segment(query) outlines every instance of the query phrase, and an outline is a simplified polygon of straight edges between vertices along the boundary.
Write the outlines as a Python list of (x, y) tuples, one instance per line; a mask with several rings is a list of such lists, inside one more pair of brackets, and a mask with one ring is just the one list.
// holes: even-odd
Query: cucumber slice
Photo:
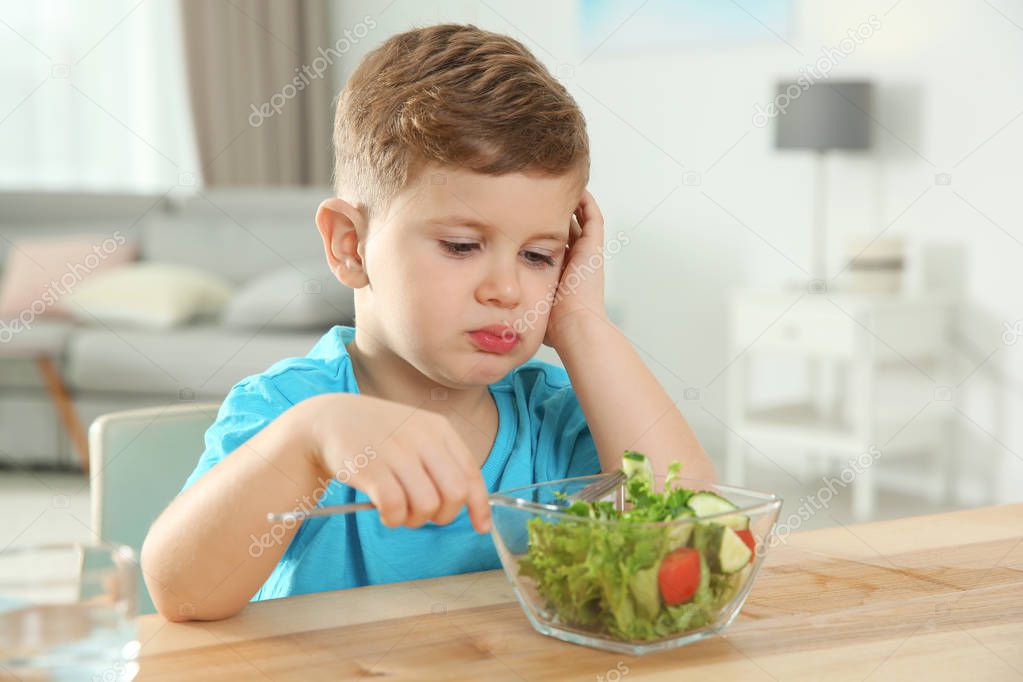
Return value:
[(622, 470), (630, 481), (636, 479), (645, 480), (653, 490), (653, 470), (648, 458), (643, 454), (635, 451), (627, 450), (623, 453), (622, 466)]
[(737, 506), (714, 492), (701, 491), (693, 494), (689, 499), (687, 503), (690, 508), (699, 516), (707, 516), (713, 514), (737, 510)]
[(706, 540), (706, 548), (708, 563), (711, 570), (718, 573), (731, 574), (741, 570), (748, 564), (752, 556), (752, 552), (731, 527), (714, 523), (710, 524), (709, 535)]
[[(713, 492), (701, 491), (692, 495), (687, 502), (687, 506), (694, 511), (697, 517), (704, 517), (736, 510), (737, 506)], [(715, 523), (719, 523), (736, 530), (748, 529), (750, 524), (749, 517), (741, 514), (732, 514), (713, 519)]]

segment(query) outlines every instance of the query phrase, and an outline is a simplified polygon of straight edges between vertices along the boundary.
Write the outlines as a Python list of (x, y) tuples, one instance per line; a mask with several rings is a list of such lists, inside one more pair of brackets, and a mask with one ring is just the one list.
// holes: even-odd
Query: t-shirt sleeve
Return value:
[(231, 453), (293, 405), (266, 376), (255, 376), (244, 380), (233, 387), (221, 405), (215, 422), (206, 432), (204, 438), (205, 448), (195, 468), (180, 490), (179, 495), (226, 456)]
[[(541, 421), (539, 432), (538, 454), (542, 459), (538, 468), (540, 474), (546, 469), (546, 480), (601, 474), (598, 453), (589, 427), (573, 389), (570, 385), (554, 387), (541, 385), (536, 388), (544, 393), (538, 403), (538, 417)], [(542, 460), (546, 460), (545, 468)]]

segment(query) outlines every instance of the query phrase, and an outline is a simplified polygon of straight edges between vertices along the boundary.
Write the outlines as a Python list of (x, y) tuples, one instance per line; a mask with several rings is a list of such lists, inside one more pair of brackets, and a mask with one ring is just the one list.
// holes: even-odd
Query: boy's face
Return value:
[[(383, 335), (390, 348), (430, 379), (454, 389), (493, 383), (534, 355), (544, 339), (551, 303), (565, 263), (572, 214), (584, 190), (577, 175), (550, 177), (513, 174), (494, 176), (428, 166), (370, 224), (361, 255), (369, 285), (357, 291), (358, 319), (374, 336)], [(477, 331), (494, 325), (512, 328), (503, 338), (512, 341), (510, 349), (492, 344), (495, 339)]]

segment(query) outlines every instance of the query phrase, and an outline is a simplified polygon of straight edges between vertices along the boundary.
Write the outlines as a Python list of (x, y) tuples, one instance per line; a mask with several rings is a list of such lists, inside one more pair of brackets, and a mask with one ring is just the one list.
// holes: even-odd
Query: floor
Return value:
[(66, 473), (0, 470), (0, 518), (5, 519), (0, 525), (0, 549), (10, 545), (22, 545), (91, 540), (93, 535), (90, 525), (90, 497), (87, 478), (79, 473)]
[[(86, 480), (81, 474), (27, 471), (0, 471), (0, 512), (4, 521), (0, 526), (0, 546), (91, 540), (90, 515), (90, 496)], [(747, 484), (750, 488), (773, 492), (782, 496), (785, 501), (779, 523), (794, 523), (792, 515), (803, 509), (813, 512), (799, 517), (798, 527), (791, 527), (791, 531), (812, 529), (854, 523), (848, 490), (839, 488), (826, 505), (809, 503), (807, 499), (812, 495), (822, 499), (823, 478), (819, 476), (806, 476), (801, 483), (788, 473), (777, 468), (761, 468), (750, 466)], [(948, 511), (962, 507), (950, 503), (935, 504), (923, 497), (881, 489), (878, 493), (874, 518), (880, 520)]]

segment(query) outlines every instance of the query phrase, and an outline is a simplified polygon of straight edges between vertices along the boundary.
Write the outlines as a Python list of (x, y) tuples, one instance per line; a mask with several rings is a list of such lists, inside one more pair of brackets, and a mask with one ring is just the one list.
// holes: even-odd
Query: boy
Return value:
[[(181, 492), (151, 527), (140, 558), (157, 609), (171, 621), (230, 617), (251, 600), (495, 568), (500, 564), (491, 540), (488, 492), (549, 480), (616, 470), (624, 449), (644, 451), (662, 475), (671, 460), (682, 459), (687, 477), (714, 480), (714, 470), (685, 420), (629, 343), (606, 317), (603, 296), (603, 218), (588, 191), (589, 155), (584, 119), (570, 95), (518, 41), (469, 26), (440, 25), (397, 34), (364, 58), (339, 97), (335, 125), (336, 197), (323, 201), (315, 217), (329, 265), (339, 280), (355, 290), (356, 326), (332, 328), (304, 358), (288, 358), (232, 387), (205, 439), (206, 449)], [(266, 513), (369, 500), (378, 510), (309, 519), (299, 524), (268, 524)], [(556, 349), (566, 369), (530, 359), (543, 342)]]

